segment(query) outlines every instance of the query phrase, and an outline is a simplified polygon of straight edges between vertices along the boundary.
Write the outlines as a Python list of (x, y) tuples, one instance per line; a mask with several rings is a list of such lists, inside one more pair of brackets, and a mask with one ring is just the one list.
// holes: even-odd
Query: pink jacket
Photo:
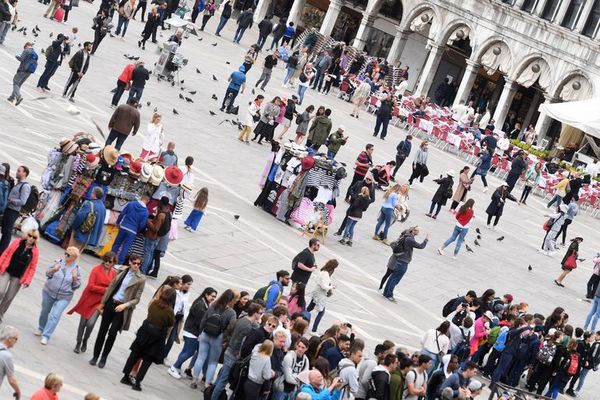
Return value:
[(471, 355), (475, 353), (479, 346), (480, 340), (487, 338), (488, 331), (485, 326), (484, 317), (479, 317), (481, 318), (476, 319), (474, 325), (475, 332), (473, 336), (470, 341)]

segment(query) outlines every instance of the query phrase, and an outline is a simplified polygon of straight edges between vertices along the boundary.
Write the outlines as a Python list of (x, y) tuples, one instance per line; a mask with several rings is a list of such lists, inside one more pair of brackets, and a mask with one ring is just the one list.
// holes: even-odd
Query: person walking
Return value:
[(594, 294), (599, 286), (600, 282), (600, 255), (598, 252), (593, 260), (594, 266), (592, 274), (589, 279), (587, 283), (587, 288), (586, 299), (593, 299)]
[(193, 368), (193, 373), (192, 388), (196, 388), (200, 382), (200, 373), (206, 362), (207, 366), (204, 376), (204, 389), (208, 388), (213, 381), (222, 347), (223, 333), (230, 323), (236, 319), (236, 314), (232, 307), (236, 303), (239, 298), (239, 291), (230, 289), (226, 289), (209, 307), (204, 315), (201, 323), (197, 358)]
[(470, 191), (473, 182), (473, 178), (469, 178), (470, 167), (465, 165), (459, 174), (459, 182), (457, 188), (452, 197), (452, 203), (449, 211), (454, 213), (459, 204), (464, 200), (468, 191)]
[(550, 215), (545, 215), (550, 219), (544, 224), (544, 228), (546, 231), (541, 250), (545, 255), (553, 255), (557, 249), (556, 244), (556, 239), (561, 228), (565, 221), (566, 217), (566, 212), (568, 208), (565, 204), (560, 204), (558, 212)]
[(261, 106), (264, 100), (264, 95), (257, 95), (253, 102), (249, 105), (244, 123), (239, 135), (238, 140), (247, 144), (249, 144), (249, 137), (255, 122), (260, 120), (260, 112)]
[(309, 105), (302, 113), (297, 116), (295, 122), (297, 123), (296, 134), (294, 141), (296, 144), (301, 145), (304, 141), (305, 136), (306, 136), (311, 118), (311, 115), (314, 110), (314, 105)]
[(396, 164), (393, 171), (392, 175), (390, 179), (395, 182), (395, 176), (398, 170), (410, 154), (412, 147), (412, 135), (408, 134), (406, 139), (400, 142), (396, 148)]
[(285, 30), (282, 37), (282, 45), (289, 44), (291, 45), (291, 43), (294, 37), (296, 32), (294, 26), (294, 22), (290, 21), (285, 29)]
[(483, 193), (486, 193), (488, 190), (488, 184), (486, 178), (486, 176), (491, 167), (492, 156), (489, 152), (487, 148), (480, 150), (479, 158), (476, 163), (476, 168), (473, 172), (470, 178), (474, 182), (475, 175), (479, 175), (484, 185)]
[(378, 137), (381, 128), (380, 140), (384, 140), (387, 135), (387, 131), (389, 123), (392, 118), (392, 114), (394, 106), (393, 98), (391, 93), (384, 92), (384, 97), (380, 100), (380, 105), (376, 112), (376, 122), (373, 135), (374, 137)]
[(554, 239), (556, 243), (561, 233), (562, 233), (562, 240), (561, 245), (564, 246), (565, 244), (568, 226), (570, 225), (577, 214), (579, 209), (576, 199), (572, 199), (570, 203), (569, 202), (565, 214), (565, 218), (564, 222), (557, 233)]
[(298, 113), (296, 109), (296, 104), (298, 100), (297, 95), (291, 95), (293, 96), (289, 99), (285, 105), (285, 111), (283, 116), (283, 120), (282, 124), (283, 128), (277, 136), (276, 141), (280, 141), (287, 132), (291, 125), (294, 118)]
[(19, 332), (17, 328), (6, 324), (0, 331), (0, 386), (1, 386), (5, 376), (13, 391), (13, 397), (17, 400), (21, 400), (21, 390), (15, 375), (15, 369), (12, 355), (10, 351), (17, 343), (19, 338)]
[(312, 327), (312, 333), (317, 332), (318, 326), (324, 314), (328, 297), (331, 297), (336, 286), (331, 283), (331, 276), (339, 265), (338, 261), (334, 259), (331, 259), (322, 267), (318, 275), (317, 281), (317, 285), (312, 293), (312, 298), (306, 310), (309, 313), (314, 310), (318, 312)]
[(1, 0), (0, 3), (0, 45), (3, 45), (6, 35), (10, 29), (13, 21), (15, 12), (15, 8), (14, 8), (9, 0)]
[(393, 295), (394, 289), (401, 280), (407, 271), (409, 263), (412, 261), (413, 249), (424, 249), (429, 241), (429, 233), (427, 233), (425, 238), (420, 244), (414, 239), (420, 232), (420, 228), (417, 226), (413, 226), (403, 231), (398, 240), (392, 243), (391, 247), (394, 253), (396, 264), (395, 268), (387, 281), (383, 292), (383, 296), (390, 301), (397, 302)]
[(353, 243), (354, 230), (356, 225), (361, 218), (363, 214), (368, 208), (371, 203), (371, 194), (368, 186), (362, 186), (359, 194), (353, 198), (351, 204), (346, 213), (347, 223), (343, 233), (342, 238), (339, 242), (347, 245), (351, 247)]
[(285, 74), (282, 86), (286, 89), (288, 86), (288, 82), (292, 85), (291, 79), (299, 65), (299, 57), (300, 53), (299, 50), (295, 50), (288, 58), (286, 65), (286, 74)]
[(258, 54), (258, 45), (256, 44), (252, 44), (246, 53), (244, 57), (244, 64), (243, 62), (244, 69), (244, 73), (247, 74), (250, 70), (256, 61)]
[(141, 9), (141, 22), (145, 22), (144, 17), (145, 11), (146, 13), (147, 4), (147, 0), (139, 0), (139, 1), (131, 18), (131, 19), (135, 20), (135, 17), (138, 11)]
[(356, 89), (353, 96), (353, 101), (354, 107), (350, 115), (352, 117), (358, 118), (362, 107), (365, 103), (371, 94), (372, 88), (370, 79), (366, 77)]
[(114, 141), (115, 143), (114, 147), (119, 151), (129, 135), (134, 136), (136, 135), (140, 124), (140, 114), (137, 108), (138, 102), (137, 98), (132, 98), (125, 104), (119, 105), (114, 111), (109, 121), (108, 126), (110, 131), (105, 143), (106, 146), (111, 145)]
[(428, 141), (424, 140), (417, 151), (413, 160), (412, 169), (412, 173), (409, 179), (409, 184), (412, 186), (414, 180), (418, 178), (421, 183), (422, 183), (424, 179), (429, 173), (427, 165), (428, 153)]
[(583, 238), (577, 237), (572, 239), (570, 245), (561, 262), (562, 267), (562, 271), (560, 275), (554, 281), (555, 284), (561, 287), (565, 287), (562, 282), (570, 272), (577, 268), (577, 264), (579, 248), (579, 244), (583, 242)]
[(70, 59), (69, 64), (71, 71), (63, 92), (63, 98), (68, 98), (69, 102), (74, 102), (74, 96), (79, 83), (85, 75), (89, 66), (90, 52), (92, 49), (92, 42), (85, 42), (82, 49), (75, 53), (75, 55)]
[(64, 58), (70, 51), (69, 38), (59, 33), (56, 38), (46, 50), (45, 53), (46, 61), (43, 72), (38, 81), (37, 87), (41, 92), (50, 91), (50, 89), (48, 85), (51, 78), (55, 73), (60, 65), (61, 65)]
[(135, 65), (131, 63), (127, 64), (123, 69), (117, 80), (117, 85), (112, 98), (111, 104), (111, 108), (116, 108), (121, 98), (125, 91), (129, 89), (131, 85), (132, 75), (133, 70), (138, 64), (136, 61)]
[(89, 201), (84, 201), (80, 209), (78, 210), (71, 226), (71, 234), (69, 246), (75, 247), (82, 251), (88, 246), (93, 247), (97, 246), (103, 229), (106, 213), (106, 209), (104, 203), (104, 193), (101, 187), (96, 186), (92, 191)]
[(271, 20), (270, 21), (269, 12), (265, 17), (258, 25), (259, 32), (259, 36), (257, 40), (257, 44), (259, 49), (262, 49), (265, 43), (267, 38), (271, 33), (273, 29), (273, 24)]
[(224, 96), (220, 111), (224, 111), (229, 114), (234, 106), (235, 100), (239, 93), (243, 94), (245, 89), (246, 76), (245, 71), (244, 65), (240, 66), (238, 71), (232, 72), (228, 79), (229, 83)]
[(115, 254), (111, 252), (107, 252), (102, 257), (102, 262), (96, 266), (91, 270), (87, 285), (77, 303), (67, 314), (71, 314), (76, 313), (80, 315), (80, 319), (78, 327), (74, 352), (78, 354), (87, 352), (87, 343), (90, 337), (100, 313), (97, 309), (108, 287), (115, 278), (117, 273), (114, 267), (117, 260)]
[[(401, 185), (397, 184), (385, 190), (383, 198), (384, 202), (382, 204), (375, 228), (373, 239), (382, 241), (384, 244), (389, 245), (387, 238), (389, 229), (392, 223), (394, 212), (398, 205), (398, 201)], [(383, 225), (383, 231), (380, 230)]]
[(525, 153), (523, 150), (519, 150), (516, 155), (513, 161), (512, 160), (511, 168), (506, 178), (506, 182), (508, 185), (507, 189), (509, 194), (511, 193), (518, 180), (527, 167), (527, 163), (525, 160)]
[(328, 51), (324, 49), (322, 56), (315, 62), (316, 74), (313, 83), (312, 89), (315, 90), (316, 88), (318, 92), (320, 92), (325, 76), (327, 72), (331, 66), (333, 60)]
[(272, 73), (273, 68), (277, 65), (278, 57), (279, 59), (279, 54), (276, 49), (273, 53), (266, 56), (263, 65), (263, 69), (262, 73), (255, 85), (255, 88), (261, 84), (260, 90), (265, 91), (266, 86), (270, 80)]
[(600, 286), (598, 286), (594, 294), (592, 306), (585, 320), (583, 328), (586, 331), (590, 330), (596, 332), (597, 324), (600, 317)]
[[(115, 35), (117, 36), (121, 35), (121, 39), (123, 39), (126, 33), (128, 26), (130, 20), (135, 10), (135, 0), (127, 0), (123, 5), (119, 5), (118, 12), (119, 16), (118, 17), (117, 29), (116, 27)], [(120, 33), (122, 29), (122, 34)]]
[(372, 155), (374, 151), (374, 145), (369, 143), (365, 146), (365, 150), (359, 153), (355, 162), (355, 168), (353, 177), (351, 182), (348, 188), (345, 198), (346, 202), (350, 202), (350, 197), (351, 189), (356, 182), (364, 180), (366, 175), (370, 168), (373, 164), (372, 159)]
[(148, 39), (152, 38), (152, 42), (155, 43), (156, 41), (156, 34), (158, 27), (160, 24), (160, 15), (157, 7), (153, 6), (148, 14), (146, 22), (143, 30), (141, 36), (141, 38), (138, 42), (138, 46), (145, 50), (145, 45)]
[(39, 237), (39, 232), (36, 230), (31, 230), (23, 233), (22, 237), (14, 240), (11, 244), (0, 256), (0, 324), (3, 319), (5, 314), (21, 288), (28, 288), (35, 274), (39, 257), (39, 250), (37, 244)]
[(237, 20), (237, 26), (236, 31), (234, 35), (233, 42), (239, 44), (246, 30), (252, 28), (253, 18), (253, 8), (248, 8), (247, 10), (243, 11), (240, 15)]
[[(369, 192), (369, 199), (372, 204), (375, 200), (375, 194), (376, 188), (371, 172), (368, 172), (365, 176), (363, 180), (357, 182), (352, 186), (350, 188), (350, 198), (349, 203), (352, 204), (354, 200), (361, 192), (363, 187), (367, 188)], [(337, 231), (334, 234), (334, 236), (340, 236), (345, 229), (348, 222), (348, 214), (349, 208), (346, 212), (346, 215)]]
[(315, 71), (314, 73), (313, 63), (307, 62), (303, 67), (301, 66), (302, 69), (298, 78), (298, 105), (301, 105), (303, 102), (305, 93), (308, 88), (310, 84), (311, 79), (313, 79)]
[(331, 131), (332, 127), (332, 122), (330, 118), (331, 113), (331, 109), (325, 109), (321, 115), (318, 110), (316, 115), (310, 128), (306, 143), (307, 147), (310, 147), (318, 153), (320, 147), (326, 143)]
[(185, 228), (188, 232), (195, 232), (205, 213), (208, 201), (208, 188), (204, 187), (198, 191), (195, 199), (192, 210), (189, 215), (184, 222)]
[(433, 181), (439, 185), (439, 186), (435, 193), (431, 203), (430, 209), (426, 216), (436, 219), (440, 212), (442, 206), (446, 205), (447, 200), (452, 197), (454, 180), (455, 174), (454, 170), (450, 170), (446, 172), (445, 177), (441, 177)]
[(97, 50), (99, 45), (107, 34), (110, 32), (113, 26), (112, 19), (108, 14), (107, 10), (101, 9), (98, 15), (94, 17), (93, 22), (92, 28), (94, 32), (94, 40), (91, 49), (91, 54), (94, 55)]
[[(27, 180), (29, 173), (29, 168), (25, 166), (19, 166), (16, 173), (16, 178), (17, 182), (10, 191), (7, 198), (7, 203), (2, 218), (1, 225), (0, 254), (2, 254), (8, 247), (11, 241), (13, 228), (17, 220), (21, 214), (32, 192), (32, 187)], [(35, 210), (24, 210), (27, 212), (31, 212)], [(6, 176), (9, 176), (8, 171), (6, 171)]]
[(275, 373), (272, 369), (271, 361), (273, 353), (274, 347), (273, 341), (266, 339), (261, 344), (256, 346), (252, 351), (248, 369), (248, 375), (243, 384), (243, 391), (246, 399), (260, 399), (263, 394), (263, 385), (267, 384), (271, 384), (271, 379), (275, 378)]
[(273, 138), (275, 119), (279, 114), (280, 110), (281, 100), (277, 95), (272, 101), (265, 104), (261, 112), (259, 121), (254, 130), (254, 136), (252, 141), (255, 141), (258, 137), (258, 144), (262, 144), (263, 139), (270, 143)]
[(555, 202), (557, 209), (561, 204), (563, 199), (567, 194), (567, 190), (570, 190), (569, 185), (569, 178), (568, 180), (569, 172), (564, 170), (562, 173), (562, 179), (555, 185), (551, 188), (554, 190), (554, 195), (552, 199), (548, 203), (545, 208), (550, 208)]
[(80, 287), (81, 283), (81, 275), (77, 262), (80, 255), (79, 249), (75, 247), (68, 247), (65, 252), (65, 258), (59, 260), (47, 270), (46, 274), (47, 280), (42, 291), (42, 306), (38, 321), (38, 328), (35, 335), (41, 337), (40, 343), (46, 345), (59, 322), (63, 312), (73, 298), (74, 291)]
[(216, 10), (216, 6), (214, 0), (210, 0), (206, 2), (206, 3), (203, 14), (201, 27), (200, 28), (201, 31), (204, 31), (205, 27), (207, 23), (214, 15)]
[(270, 47), (270, 51), (279, 47), (279, 43), (281, 40), (283, 36), (286, 29), (286, 25), (285, 19), (280, 19), (277, 23), (273, 28), (271, 33), (272, 33), (273, 38), (272, 43)]
[(22, 102), (23, 98), (20, 91), (21, 87), (29, 77), (32, 74), (36, 71), (38, 63), (38, 56), (33, 47), (33, 43), (29, 42), (26, 42), (21, 54), (14, 56), (20, 62), (16, 73), (13, 78), (13, 89), (11, 94), (7, 99), (10, 103), (15, 102), (15, 106), (17, 106)]
[(104, 368), (118, 333), (129, 330), (132, 314), (140, 300), (145, 286), (145, 279), (140, 272), (140, 268), (142, 260), (137, 254), (132, 254), (129, 258), (129, 265), (119, 270), (116, 277), (112, 281), (106, 290), (97, 309), (101, 313), (102, 317), (100, 326), (94, 346), (93, 357), (88, 363), (93, 366), (98, 365), (99, 368)]
[[(131, 352), (122, 370), (123, 376), (120, 381), (123, 384), (131, 386), (134, 391), (142, 391), (141, 384), (148, 370), (153, 363), (162, 364), (164, 357), (165, 342), (170, 328), (173, 328), (175, 321), (175, 317), (173, 309), (175, 305), (177, 294), (176, 290), (169, 287), (162, 291), (157, 299), (152, 300), (148, 308), (148, 313), (146, 318), (136, 333), (136, 337), (130, 348)], [(130, 374), (139, 359), (143, 360), (135, 376), (135, 382), (131, 381)]]
[(292, 261), (292, 272), (291, 279), (293, 283), (301, 282), (306, 285), (308, 282), (312, 273), (317, 270), (317, 267), (314, 254), (320, 249), (320, 241), (315, 238), (311, 238), (308, 243), (308, 247), (303, 250), (294, 257)]
[(223, 29), (230, 18), (231, 17), (232, 9), (231, 0), (225, 0), (222, 4), (222, 10), (220, 20), (215, 34), (219, 37), (221, 36), (220, 33), (222, 29)]
[(164, 142), (164, 127), (162, 123), (162, 115), (154, 112), (147, 126), (147, 131), (142, 146), (142, 150), (140, 154), (140, 158), (145, 161), (156, 157), (160, 154), (160, 150)]
[[(486, 226), (489, 229), (495, 230), (498, 223), (502, 215), (506, 200), (517, 201), (515, 197), (509, 193), (508, 188), (509, 186), (507, 182), (503, 182), (494, 192), (491, 198), (491, 201), (486, 210), (486, 212), (488, 215)], [(494, 220), (493, 225), (491, 225), (492, 221), (492, 217)]]
[(132, 72), (131, 77), (131, 86), (129, 92), (128, 103), (134, 98), (138, 101), (138, 105), (141, 101), (142, 96), (145, 86), (147, 80), (148, 82), (150, 75), (149, 71), (145, 68), (145, 64), (143, 61), (139, 61), (135, 66)]
[[(525, 174), (525, 180), (523, 190), (520, 198), (518, 204), (521, 205), (527, 205), (526, 201), (531, 191), (538, 183), (541, 176), (541, 172), (543, 165), (540, 161), (531, 165)], [(564, 238), (563, 243), (564, 245)]]
[(469, 230), (469, 224), (474, 216), (473, 205), (474, 207), (474, 199), (468, 199), (459, 209), (456, 215), (456, 223), (451, 237), (446, 240), (440, 248), (438, 248), (438, 252), (440, 255), (444, 255), (444, 249), (456, 240), (456, 243), (453, 255), (453, 259), (455, 259), (459, 252)]

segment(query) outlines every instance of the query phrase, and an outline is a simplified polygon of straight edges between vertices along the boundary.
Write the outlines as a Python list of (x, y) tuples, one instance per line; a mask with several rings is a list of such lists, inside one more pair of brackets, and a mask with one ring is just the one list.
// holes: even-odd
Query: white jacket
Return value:
[(246, 126), (250, 126), (251, 128), (254, 124), (254, 121), (253, 116), (257, 115), (257, 112), (259, 112), (260, 108), (257, 104), (253, 101), (248, 108), (247, 113), (245, 124)]
[(333, 285), (332, 285), (329, 273), (325, 271), (319, 271), (317, 278), (317, 285), (315, 289), (312, 294), (312, 299), (316, 305), (315, 310), (319, 312), (325, 309), (326, 304), (327, 300), (327, 293), (329, 290), (333, 290)]
[(159, 153), (161, 145), (163, 144), (164, 138), (163, 128), (162, 124), (158, 125), (158, 126), (150, 122), (147, 127), (147, 132), (143, 142), (142, 148), (155, 154)]

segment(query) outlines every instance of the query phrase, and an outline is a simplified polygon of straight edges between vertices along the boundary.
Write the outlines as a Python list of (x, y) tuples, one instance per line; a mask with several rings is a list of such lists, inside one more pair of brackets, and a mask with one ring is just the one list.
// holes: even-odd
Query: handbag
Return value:
[(577, 268), (577, 257), (575, 252), (572, 253), (572, 254), (568, 256), (563, 265), (564, 268), (568, 270), (573, 270)]

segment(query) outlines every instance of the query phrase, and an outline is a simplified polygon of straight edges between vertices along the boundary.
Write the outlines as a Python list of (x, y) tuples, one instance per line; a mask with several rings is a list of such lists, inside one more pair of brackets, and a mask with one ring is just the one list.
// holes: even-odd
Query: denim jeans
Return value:
[(217, 35), (220, 34), (221, 30), (223, 29), (227, 22), (229, 18), (227, 17), (221, 16), (220, 19), (220, 21), (217, 28), (216, 33)]
[[(325, 308), (322, 309), (324, 310), (319, 311), (316, 316), (313, 324), (312, 331), (312, 332), (316, 332), (318, 328), (318, 326), (325, 312)], [(311, 301), (306, 310), (306, 311), (310, 312), (316, 307), (316, 303), (315, 303), (311, 299)]]
[(221, 393), (225, 388), (227, 384), (230, 371), (231, 371), (237, 360), (233, 355), (226, 351), (224, 355), (223, 365), (220, 371), (217, 379), (212, 393), (211, 400), (218, 400)]
[(37, 87), (43, 88), (47, 87), (50, 79), (54, 74), (58, 68), (59, 66), (58, 62), (50, 61), (46, 61), (45, 67), (43, 72), (38, 81)]
[(549, 208), (556, 202), (556, 207), (559, 208), (562, 202), (562, 197), (557, 194), (556, 194), (547, 205), (548, 209)]
[(580, 372), (579, 378), (576, 390), (577, 393), (581, 393), (587, 374), (590, 372), (590, 369), (584, 368), (582, 368)]
[(0, 22), (0, 44), (3, 44), (4, 41), (7, 33), (10, 29), (11, 25), (10, 23), (6, 21), (7, 22)]
[(172, 366), (177, 369), (181, 369), (183, 363), (192, 357), (197, 352), (198, 348), (198, 338), (192, 338), (184, 336), (184, 344), (182, 349), (176, 361)]
[(111, 104), (116, 107), (125, 91), (125, 88), (127, 83), (120, 80), (117, 80), (117, 84), (115, 92), (114, 92)]
[(119, 228), (119, 231), (111, 249), (111, 251), (117, 255), (119, 264), (123, 265), (126, 257), (128, 253), (131, 246), (135, 240), (136, 234), (125, 229)]
[(335, 158), (336, 154), (336, 153), (330, 150), (328, 150), (327, 153), (327, 159), (329, 160), (333, 160)]
[(30, 72), (20, 71), (15, 74), (13, 78), (13, 90), (9, 98), (12, 100), (14, 99), (17, 100), (22, 98), (21, 92), (20, 91), (21, 87), (29, 77), (31, 74)]
[(455, 250), (454, 251), (454, 255), (458, 254), (466, 236), (470, 228), (462, 228), (456, 225), (450, 238), (445, 241), (443, 245), (444, 248), (456, 240)]
[[(106, 141), (105, 145), (109, 145), (115, 142), (115, 143), (114, 147), (118, 150), (120, 150), (126, 139), (127, 139), (128, 135), (115, 131), (117, 130), (111, 129), (107, 138)], [(134, 240), (135, 238), (135, 234), (132, 233), (133, 237)], [(113, 248), (119, 248), (117, 247), (116, 247), (113, 243)], [(129, 248), (130, 247), (127, 247), (127, 252)], [(124, 257), (128, 253), (125, 253)], [(132, 244), (133, 243), (133, 239), (131, 243)], [(121, 233), (120, 231), (119, 234)], [(118, 235), (117, 238), (118, 240)], [(116, 239), (115, 242), (116, 244)]]
[(584, 326), (584, 330), (588, 331), (588, 327), (591, 321), (591, 331), (596, 331), (597, 322), (600, 317), (600, 296), (595, 296), (593, 300), (593, 304), (591, 309), (585, 321)]
[(383, 239), (387, 239), (389, 227), (390, 227), (393, 218), (394, 210), (393, 208), (382, 207), (380, 211), (375, 229), (375, 235), (378, 235), (381, 227), (385, 223), (383, 231)]
[(283, 83), (284, 85), (288, 83), (288, 82), (291, 78), (295, 71), (295, 68), (287, 68), (286, 71), (286, 75), (285, 75)]
[(199, 338), (198, 352), (198, 356), (193, 369), (193, 376), (198, 378), (200, 374), (200, 370), (206, 361), (208, 364), (205, 376), (205, 382), (207, 385), (211, 383), (213, 379), (217, 366), (222, 347), (222, 335), (215, 337), (210, 336), (205, 333), (202, 333)]
[(54, 299), (49, 294), (42, 290), (42, 306), (38, 322), (38, 329), (43, 332), (42, 337), (49, 339), (54, 331), (65, 309), (69, 304), (71, 299)]
[(343, 238), (352, 240), (354, 232), (354, 229), (358, 221), (351, 218), (348, 218), (344, 232), (343, 237)]
[(302, 85), (298, 85), (298, 103), (300, 106), (303, 102), (304, 97), (305, 93), (308, 88), (308, 86)]
[[(234, 103), (236, 98), (239, 93), (239, 89), (235, 89), (231, 88), (228, 87), (224, 96), (221, 108), (224, 109), (226, 108), (226, 112), (228, 112), (229, 113), (234, 106)], [(227, 105), (224, 103), (228, 102), (228, 104)]]
[(383, 295), (386, 297), (393, 297), (393, 293), (395, 288), (400, 281), (403, 277), (406, 272), (408, 267), (408, 263), (400, 261), (396, 262), (396, 269), (392, 273), (388, 280), (386, 285), (384, 289)]
[(374, 131), (374, 136), (377, 136), (377, 133), (378, 135), (381, 128), (381, 136), (380, 134), (381, 139), (384, 139), (387, 135), (387, 131), (390, 120), (389, 116), (381, 116), (377, 115), (376, 119), (376, 123)]
[(128, 102), (130, 102), (132, 98), (136, 98), (139, 104), (142, 97), (142, 96), (144, 89), (143, 87), (133, 86), (131, 86), (129, 93)]
[(124, 37), (126, 33), (129, 21), (130, 20), (123, 16), (119, 16), (118, 19), (117, 29), (116, 29), (115, 33), (117, 36), (121, 33), (121, 29), (123, 29), (122, 33), (122, 37)]
[(142, 274), (147, 274), (152, 263), (153, 259), (154, 251), (160, 239), (152, 240), (148, 238), (145, 238), (144, 245), (144, 255), (141, 270)]
[(234, 40), (232, 40), (236, 43), (239, 43), (241, 40), (245, 31), (248, 28), (242, 27), (238, 25), (234, 36)]
[(259, 38), (257, 40), (257, 44), (261, 50), (265, 43), (266, 42), (267, 36), (263, 36), (259, 35)]

